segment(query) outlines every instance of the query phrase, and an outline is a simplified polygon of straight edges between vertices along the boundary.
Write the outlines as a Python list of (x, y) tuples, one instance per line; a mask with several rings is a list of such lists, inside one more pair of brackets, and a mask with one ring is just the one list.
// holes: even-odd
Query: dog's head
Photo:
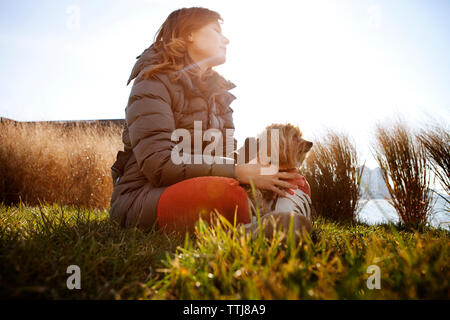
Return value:
[[(260, 161), (259, 156), (259, 151), (260, 145), (267, 137), (267, 156), (271, 157), (272, 153), (271, 148), (271, 138), (273, 129), (277, 129), (279, 136), (278, 142), (279, 160), (279, 171), (295, 168), (299, 168), (302, 164), (313, 145), (313, 143), (302, 138), (302, 133), (300, 128), (289, 123), (286, 124), (273, 124), (266, 127), (265, 130), (267, 136), (261, 134), (257, 140), (258, 152), (258, 161)], [(276, 139), (274, 139), (275, 144), (276, 146)]]

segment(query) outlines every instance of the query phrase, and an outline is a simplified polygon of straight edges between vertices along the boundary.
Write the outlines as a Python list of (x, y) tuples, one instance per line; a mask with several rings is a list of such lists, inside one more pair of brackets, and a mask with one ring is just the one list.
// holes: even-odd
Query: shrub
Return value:
[(0, 200), (9, 203), (17, 203), (21, 200), (32, 205), (40, 202), (57, 203), (68, 205), (77, 205), (84, 207), (108, 208), (112, 189), (112, 181), (110, 169), (115, 159), (116, 152), (121, 148), (121, 130), (120, 126), (110, 127), (77, 125), (70, 127), (46, 123), (6, 123), (0, 125), (0, 182)]
[[(439, 180), (447, 195), (450, 195), (450, 132), (438, 124), (434, 124), (423, 130), (418, 134), (418, 138), (425, 149), (428, 159), (427, 163), (435, 175)], [(448, 203), (448, 199), (444, 198)]]
[(335, 221), (354, 221), (358, 213), (361, 209), (358, 202), (361, 197), (360, 184), (360, 179), (365, 165), (360, 165), (355, 146), (351, 142), (348, 136), (344, 134), (330, 131), (319, 141), (315, 141), (311, 153), (305, 162), (302, 172), (309, 183), (311, 188), (312, 202), (315, 209), (315, 216), (321, 216), (329, 218)]
[(373, 150), (374, 155), (381, 169), (383, 179), (388, 189), (391, 199), (387, 199), (395, 209), (400, 217), (401, 223), (408, 226), (417, 226), (422, 225), (426, 222), (428, 214), (431, 212), (432, 195), (429, 188), (430, 184), (429, 173), (427, 169), (427, 160), (426, 153), (424, 148), (410, 131), (405, 124), (400, 121), (392, 125), (386, 126), (378, 125), (376, 129), (376, 140)]

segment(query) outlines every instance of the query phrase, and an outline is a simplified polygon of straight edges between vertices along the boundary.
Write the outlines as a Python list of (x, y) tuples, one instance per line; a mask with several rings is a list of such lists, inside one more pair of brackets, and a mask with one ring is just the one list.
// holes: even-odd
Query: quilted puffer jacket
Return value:
[[(143, 79), (141, 75), (152, 67), (156, 56), (152, 46), (139, 56), (128, 81), (134, 80), (125, 113), (125, 122), (122, 136), (124, 150), (118, 152), (116, 161), (111, 169), (114, 186), (110, 204), (110, 218), (118, 222), (125, 227), (134, 225), (146, 229), (156, 227), (156, 208), (161, 194), (168, 186), (189, 178), (201, 176), (219, 176), (235, 178), (234, 164), (230, 163), (174, 164), (171, 160), (171, 152), (174, 146), (179, 143), (171, 140), (172, 131), (179, 128), (187, 129), (191, 134), (193, 146), (194, 128), (194, 121), (201, 121), (203, 134), (209, 127), (221, 130), (225, 138), (225, 129), (234, 129), (232, 116), (233, 110), (229, 105), (236, 97), (227, 91), (235, 87), (233, 83), (222, 78), (218, 73), (210, 80), (212, 84), (220, 78), (228, 84), (226, 89), (214, 89), (209, 92), (201, 91), (188, 76), (183, 74), (179, 80), (172, 83), (167, 73), (156, 73), (149, 79)], [(232, 136), (233, 153), (226, 155), (237, 160), (236, 140)], [(209, 142), (203, 142), (202, 151)], [(225, 152), (226, 139), (223, 139)]]

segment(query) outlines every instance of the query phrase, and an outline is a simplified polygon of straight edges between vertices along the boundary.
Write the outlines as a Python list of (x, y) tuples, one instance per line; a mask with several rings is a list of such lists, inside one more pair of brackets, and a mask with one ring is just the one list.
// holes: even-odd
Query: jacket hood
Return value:
[(152, 44), (149, 48), (145, 49), (142, 54), (136, 57), (137, 60), (132, 70), (129, 78), (127, 82), (127, 86), (134, 79), (135, 79), (144, 68), (154, 65), (157, 61), (157, 54)]

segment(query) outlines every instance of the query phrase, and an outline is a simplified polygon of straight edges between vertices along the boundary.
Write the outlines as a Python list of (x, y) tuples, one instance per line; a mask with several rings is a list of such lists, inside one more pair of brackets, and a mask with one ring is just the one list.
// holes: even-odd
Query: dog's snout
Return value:
[(307, 146), (307, 150), (310, 150), (312, 148), (313, 144), (313, 142), (309, 142), (309, 140), (306, 145)]

